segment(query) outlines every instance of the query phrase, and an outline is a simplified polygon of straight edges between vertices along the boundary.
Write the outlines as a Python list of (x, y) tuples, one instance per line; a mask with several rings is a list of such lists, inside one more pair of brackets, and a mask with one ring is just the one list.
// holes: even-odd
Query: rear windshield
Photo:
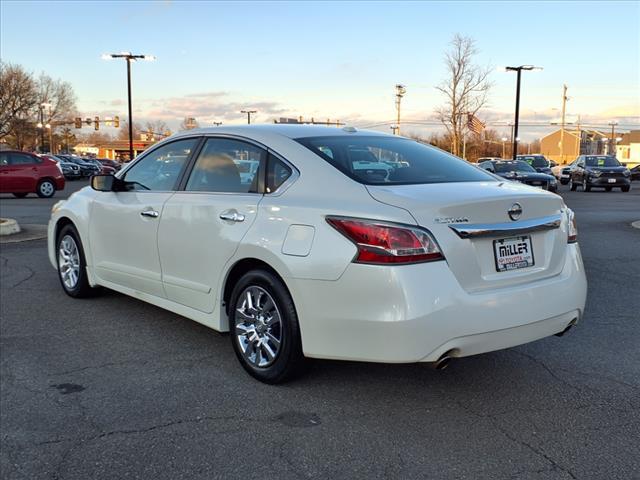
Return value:
[(586, 156), (586, 166), (599, 167), (611, 167), (620, 166), (620, 164), (616, 158), (608, 156)]
[(517, 159), (523, 161), (527, 163), (535, 168), (544, 168), (549, 166), (548, 160), (543, 156), (538, 155), (536, 156), (530, 155), (532, 156), (526, 155), (528, 156), (518, 156)]
[(495, 177), (471, 165), (465, 161), (436, 148), (403, 138), (380, 136), (335, 136), (333, 137), (313, 137), (296, 139), (299, 143), (308, 148), (339, 170), (356, 181), (368, 185), (421, 184), (457, 182), (496, 181)]

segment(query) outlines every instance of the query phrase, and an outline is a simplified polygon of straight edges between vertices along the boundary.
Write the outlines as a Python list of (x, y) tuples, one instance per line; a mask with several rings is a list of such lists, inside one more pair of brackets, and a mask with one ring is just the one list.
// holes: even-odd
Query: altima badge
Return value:
[(469, 219), (466, 217), (438, 217), (434, 219), (435, 224), (436, 223), (444, 224), (463, 223), (468, 223)]
[(518, 220), (521, 216), (523, 211), (522, 206), (518, 203), (514, 203), (512, 207), (507, 211), (509, 218), (513, 221), (514, 221)]

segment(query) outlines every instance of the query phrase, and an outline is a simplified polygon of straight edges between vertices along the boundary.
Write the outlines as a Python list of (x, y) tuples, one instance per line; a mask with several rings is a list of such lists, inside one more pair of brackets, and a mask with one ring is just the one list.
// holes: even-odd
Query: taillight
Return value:
[(428, 231), (416, 227), (402, 226), (379, 221), (330, 216), (326, 218), (327, 222), (356, 245), (358, 252), (354, 260), (355, 263), (378, 264), (405, 264), (435, 261), (445, 259), (434, 239)]
[(567, 243), (577, 243), (577, 237), (578, 233), (577, 229), (577, 225), (574, 212), (571, 209), (567, 208), (568, 224), (568, 234)]

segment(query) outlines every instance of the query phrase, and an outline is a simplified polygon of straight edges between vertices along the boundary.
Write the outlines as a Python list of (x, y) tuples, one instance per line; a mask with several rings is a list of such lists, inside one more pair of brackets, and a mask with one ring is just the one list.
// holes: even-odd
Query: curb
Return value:
[(631, 226), (635, 228), (640, 229), (640, 220), (636, 221), (635, 221), (631, 223)]
[(9, 218), (0, 218), (0, 236), (5, 236), (17, 234), (21, 231), (20, 227), (17, 221), (13, 219)]
[(31, 224), (22, 224), (19, 233), (15, 233), (10, 235), (6, 235), (0, 236), (0, 244), (16, 243), (34, 240), (39, 240), (47, 237), (47, 225)]

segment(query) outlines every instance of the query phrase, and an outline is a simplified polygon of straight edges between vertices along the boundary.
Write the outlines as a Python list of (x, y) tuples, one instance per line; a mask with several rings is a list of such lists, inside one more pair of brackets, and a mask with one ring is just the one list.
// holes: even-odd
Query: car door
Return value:
[(34, 192), (36, 189), (36, 185), (39, 177), (38, 172), (39, 158), (26, 153), (16, 152), (8, 152), (7, 166), (3, 170), (2, 175), (7, 186), (5, 191), (10, 192)]
[(157, 244), (157, 234), (165, 203), (173, 194), (187, 164), (199, 141), (200, 137), (190, 137), (163, 144), (145, 154), (120, 176), (124, 191), (97, 192), (92, 207), (89, 223), (89, 230), (92, 259), (96, 276), (101, 280), (159, 297), (165, 297), (162, 281)]
[[(225, 265), (235, 252), (240, 242), (256, 218), (257, 208), (262, 196), (262, 179), (267, 152), (259, 146), (236, 138), (208, 137), (205, 142), (180, 190), (166, 202), (160, 224), (158, 243), (164, 288), (168, 299), (207, 313), (213, 312), (217, 295), (216, 289)], [(255, 167), (245, 168), (250, 161)], [(241, 163), (245, 172), (238, 171)]]

